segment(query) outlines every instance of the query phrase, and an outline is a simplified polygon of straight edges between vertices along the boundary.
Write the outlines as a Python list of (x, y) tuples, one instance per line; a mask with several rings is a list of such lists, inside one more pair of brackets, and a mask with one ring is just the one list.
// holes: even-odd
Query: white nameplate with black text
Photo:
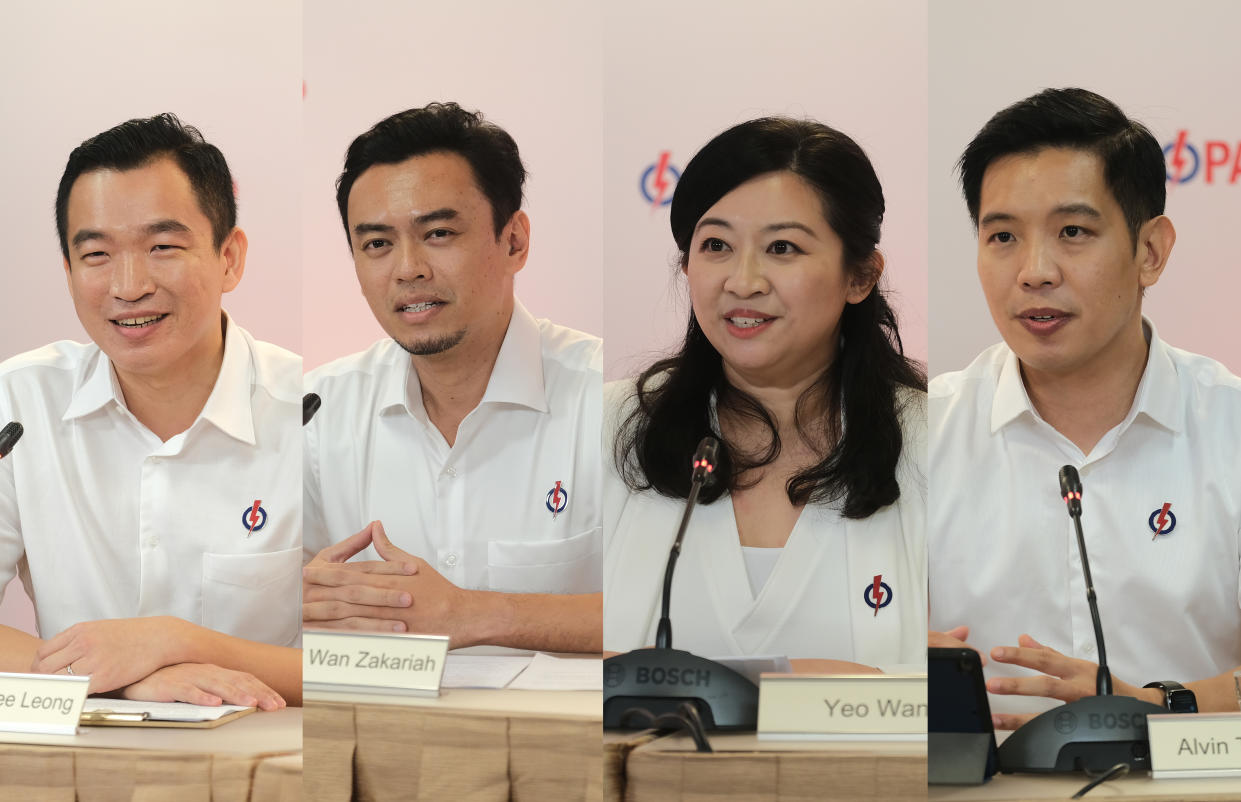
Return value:
[(89, 676), (46, 674), (0, 673), (0, 731), (45, 734), (72, 735), (76, 733), (80, 714), (88, 692)]
[(927, 675), (823, 675), (765, 674), (761, 676), (757, 730), (762, 739), (925, 740), (927, 724)]
[(1152, 768), (1154, 778), (1179, 777), (1241, 776), (1241, 713), (1202, 713), (1198, 714), (1156, 714), (1147, 716)]
[(449, 644), (448, 636), (435, 635), (387, 634), (306, 630), (303, 635), (303, 683), (310, 690), (353, 690), (367, 692), (391, 691), (438, 696)]

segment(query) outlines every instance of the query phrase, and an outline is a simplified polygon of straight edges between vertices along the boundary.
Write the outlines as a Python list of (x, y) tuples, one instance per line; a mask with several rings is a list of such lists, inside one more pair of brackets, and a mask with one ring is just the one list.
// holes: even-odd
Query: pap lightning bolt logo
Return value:
[(1181, 129), (1178, 133), (1177, 138), (1172, 150), (1169, 161), (1174, 169), (1174, 172), (1172, 177), (1174, 182), (1179, 182), (1182, 178), (1186, 164), (1184, 153), (1187, 137), (1187, 130)]
[(561, 480), (557, 480), (554, 486), (547, 494), (545, 505), (550, 512), (551, 510), (553, 520), (566, 508), (568, 499), (568, 491), (564, 488)]
[(650, 205), (653, 211), (671, 203), (672, 191), (680, 177), (680, 171), (671, 162), (671, 151), (665, 150), (660, 152), (657, 161), (648, 165), (642, 172), (639, 183), (642, 196)]
[(261, 505), (261, 500), (256, 499), (251, 506), (246, 508), (242, 517), (242, 524), (247, 527), (246, 538), (250, 537), (254, 532), (262, 529), (265, 525), (267, 521), (267, 512)]
[(893, 595), (890, 585), (882, 581), (882, 573), (873, 576), (873, 582), (864, 588), (864, 600), (866, 604), (874, 609), (874, 616), (877, 616), (878, 611), (891, 603)]
[(1171, 511), (1172, 502), (1165, 502), (1162, 507), (1153, 511), (1150, 515), (1148, 521), (1148, 526), (1153, 532), (1152, 540), (1156, 539), (1158, 536), (1170, 534), (1176, 526), (1176, 516)]
[(670, 151), (662, 151), (660, 155), (658, 163), (655, 170), (653, 182), (656, 190), (655, 196), (652, 202), (652, 207), (657, 207), (661, 205), (664, 196), (668, 189), (668, 183), (665, 176), (670, 155)]

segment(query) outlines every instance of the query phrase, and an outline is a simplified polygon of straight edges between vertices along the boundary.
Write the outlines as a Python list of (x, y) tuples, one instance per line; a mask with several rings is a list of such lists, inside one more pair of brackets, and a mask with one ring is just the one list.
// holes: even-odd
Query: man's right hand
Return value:
[(414, 575), (417, 571), (416, 563), (385, 561), (346, 562), (372, 543), (374, 529), (381, 525), (375, 520), (357, 533), (320, 551), (303, 569), (303, 622), (311, 627), (404, 632), (407, 626), (399, 618), (400, 612), (412, 604), (410, 593), (378, 586), (371, 580), (386, 575)]
[(969, 635), (969, 626), (961, 625), (945, 632), (929, 631), (928, 636), (928, 647), (937, 648), (966, 648), (971, 649), (979, 653), (981, 664), (986, 665), (988, 661), (987, 657), (966, 641)]
[(268, 712), (285, 707), (285, 701), (280, 695), (249, 673), (222, 668), (213, 664), (182, 663), (161, 668), (145, 678), (122, 689), (120, 693), (124, 699), (160, 702), (181, 702), (209, 706), (228, 704), (257, 707)]

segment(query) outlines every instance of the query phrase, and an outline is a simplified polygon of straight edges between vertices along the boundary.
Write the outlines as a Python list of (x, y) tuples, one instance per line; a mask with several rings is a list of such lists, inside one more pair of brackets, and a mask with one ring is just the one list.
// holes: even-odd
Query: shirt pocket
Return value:
[(297, 644), (301, 640), (300, 587), (302, 556), (300, 547), (275, 552), (230, 554), (203, 553), (203, 595), (202, 620), (205, 627), (237, 637), (282, 646)]
[(488, 542), (488, 569), (490, 590), (506, 592), (531, 593), (591, 593), (600, 591), (602, 583), (602, 527), (596, 527), (565, 539), (528, 541), (496, 540)]

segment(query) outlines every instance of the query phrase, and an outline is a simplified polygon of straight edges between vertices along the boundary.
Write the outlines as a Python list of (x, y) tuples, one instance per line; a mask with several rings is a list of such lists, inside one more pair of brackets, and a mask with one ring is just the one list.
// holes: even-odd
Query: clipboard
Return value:
[(229, 713), (216, 719), (203, 721), (186, 721), (151, 719), (147, 713), (134, 713), (106, 710), (82, 711), (79, 720), (79, 726), (90, 727), (102, 726), (123, 727), (176, 728), (208, 729), (214, 728), (255, 712), (256, 708), (247, 708)]

